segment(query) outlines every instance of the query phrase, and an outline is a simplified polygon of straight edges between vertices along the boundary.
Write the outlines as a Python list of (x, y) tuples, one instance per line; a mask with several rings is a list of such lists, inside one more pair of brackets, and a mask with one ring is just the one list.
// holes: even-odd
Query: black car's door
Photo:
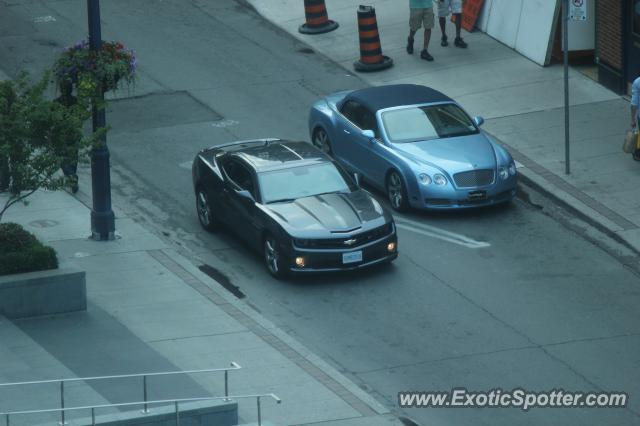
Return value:
[[(222, 168), (224, 172), (225, 181), (222, 188), (222, 195), (223, 203), (226, 210), (225, 215), (226, 221), (235, 233), (252, 245), (255, 245), (259, 238), (262, 226), (260, 211), (256, 206), (257, 183), (255, 175), (250, 168), (237, 158), (227, 158), (222, 163)], [(247, 191), (252, 197), (246, 196)]]

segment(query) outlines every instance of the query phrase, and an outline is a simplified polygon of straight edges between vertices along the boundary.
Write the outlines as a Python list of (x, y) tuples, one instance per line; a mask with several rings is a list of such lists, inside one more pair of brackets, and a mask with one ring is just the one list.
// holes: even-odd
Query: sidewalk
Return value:
[[(418, 54), (408, 55), (405, 50), (408, 27), (408, 3), (395, 0), (373, 0), (366, 4), (375, 6), (383, 53), (394, 60), (394, 66), (386, 71), (358, 74), (360, 78), (372, 85), (403, 83), (422, 84), (436, 88), (458, 101), (472, 116), (479, 115), (486, 119), (485, 130), (505, 145), (519, 164), (521, 178), (567, 206), (595, 226), (640, 252), (640, 201), (635, 184), (640, 177), (640, 165), (621, 150), (624, 133), (629, 125), (629, 102), (573, 69), (569, 72), (571, 175), (565, 175), (564, 147), (563, 68), (557, 65), (543, 68), (483, 33), (463, 33), (469, 49), (440, 46), (440, 30), (436, 22), (429, 49), (436, 61), (428, 63), (420, 59)], [(341, 24), (336, 31), (319, 35), (303, 35), (298, 32), (298, 26), (305, 22), (303, 5), (297, 0), (245, 0), (267, 19), (353, 73), (353, 62), (359, 59), (359, 51), (356, 10), (361, 2), (354, 0), (325, 0), (329, 18)], [(446, 26), (450, 41), (455, 34), (454, 25), (449, 22)], [(422, 48), (422, 31), (416, 37), (416, 52)]]
[[(0, 383), (22, 381), (228, 367), (233, 360), (243, 368), (229, 373), (229, 393), (237, 395), (274, 393), (282, 399), (282, 405), (265, 398), (262, 402), (263, 420), (275, 425), (299, 425), (388, 426), (401, 424), (387, 409), (258, 313), (229, 294), (218, 291), (221, 287), (160, 240), (115, 209), (119, 239), (99, 243), (89, 239), (90, 209), (68, 193), (39, 191), (30, 198), (30, 205), (16, 204), (7, 211), (2, 222), (18, 222), (57, 251), (61, 266), (86, 270), (88, 305), (86, 312), (10, 321), (0, 316)], [(92, 382), (70, 385), (66, 397), (66, 407), (137, 401), (142, 398), (140, 380), (125, 382)], [(221, 372), (170, 379), (149, 379), (149, 399), (224, 395), (224, 382)], [(54, 384), (17, 389), (0, 389), (1, 412), (59, 407), (58, 386)], [(256, 401), (252, 399), (239, 401), (240, 423), (256, 422)], [(33, 425), (58, 418), (52, 415), (28, 418), (15, 416), (11, 420), (11, 425)], [(85, 181), (78, 195), (82, 198), (91, 190)], [(77, 418), (79, 414), (69, 414), (67, 418)]]

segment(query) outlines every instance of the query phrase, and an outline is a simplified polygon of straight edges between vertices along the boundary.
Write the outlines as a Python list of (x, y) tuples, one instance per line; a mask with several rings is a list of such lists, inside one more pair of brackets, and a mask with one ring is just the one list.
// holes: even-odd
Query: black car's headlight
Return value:
[(300, 247), (308, 247), (312, 245), (312, 241), (308, 239), (293, 239), (293, 242), (295, 246)]

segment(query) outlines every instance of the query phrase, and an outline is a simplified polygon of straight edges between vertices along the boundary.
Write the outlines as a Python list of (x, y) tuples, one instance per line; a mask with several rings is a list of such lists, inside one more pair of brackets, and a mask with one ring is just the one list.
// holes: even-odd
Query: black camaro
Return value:
[(273, 276), (282, 277), (291, 272), (308, 272), (349, 270), (392, 261), (397, 257), (397, 238), (393, 217), (370, 194), (362, 189), (332, 160), (311, 144), (273, 139), (262, 139), (229, 143), (202, 150), (194, 159), (192, 170), (198, 216), (201, 224), (206, 230), (213, 231), (224, 225), (246, 241), (251, 246), (261, 251), (267, 268)]

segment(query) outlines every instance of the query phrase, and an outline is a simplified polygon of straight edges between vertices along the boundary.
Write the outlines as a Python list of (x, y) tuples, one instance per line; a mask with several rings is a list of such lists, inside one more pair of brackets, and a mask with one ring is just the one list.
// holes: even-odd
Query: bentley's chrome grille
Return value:
[(494, 170), (488, 169), (482, 169), (480, 170), (473, 170), (465, 172), (458, 173), (453, 176), (455, 182), (458, 187), (471, 187), (484, 186), (493, 183), (495, 175)]

